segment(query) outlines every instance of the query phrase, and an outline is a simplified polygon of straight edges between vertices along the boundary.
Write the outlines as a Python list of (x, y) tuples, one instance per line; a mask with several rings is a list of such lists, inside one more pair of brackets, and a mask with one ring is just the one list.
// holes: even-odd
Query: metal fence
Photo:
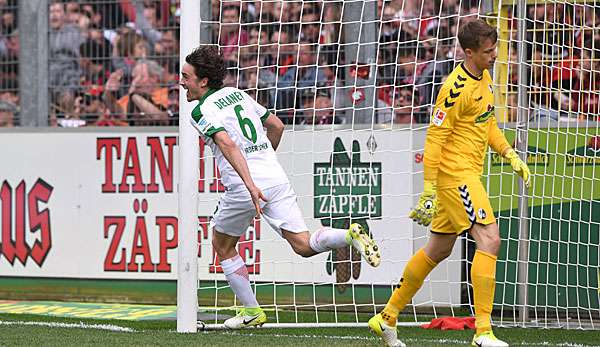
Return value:
[(18, 79), (19, 69), (19, 48), (16, 1), (9, 1), (5, 0), (0, 2), (0, 127), (11, 127), (15, 125), (17, 115), (19, 114), (19, 95), (18, 91), (19, 87)]
[[(459, 22), (493, 11), (492, 1), (442, 1), (386, 0), (359, 2), (331, 1), (280, 1), (212, 0), (209, 42), (220, 45), (228, 66), (226, 85), (236, 86), (247, 91), (289, 124), (376, 123), (383, 124), (426, 123), (440, 85), (461, 57), (456, 38)], [(173, 125), (178, 123), (179, 20), (180, 0), (0, 0), (0, 126), (58, 126), (62, 127), (101, 126)], [(533, 67), (529, 82), (533, 87), (543, 85), (546, 77), (535, 62), (541, 60), (547, 71), (562, 62), (548, 63), (537, 48), (547, 46), (549, 35), (557, 35), (558, 31), (547, 28), (561, 24), (546, 15), (539, 16), (549, 6), (528, 6), (529, 22), (532, 29), (529, 59)], [(549, 114), (562, 114), (566, 104), (564, 96), (581, 99), (581, 94), (569, 89), (582, 87), (573, 83), (561, 83), (562, 93), (543, 93), (532, 89), (530, 101)], [(591, 10), (579, 15), (578, 6), (565, 5), (565, 13), (573, 12), (575, 21), (584, 20), (585, 37), (590, 38), (598, 16), (594, 6), (586, 5)], [(506, 59), (508, 84), (514, 86), (517, 63), (516, 49), (511, 49)], [(514, 121), (517, 97), (511, 88), (506, 99), (507, 121)], [(591, 109), (597, 106), (596, 84), (588, 84), (592, 102), (578, 102)], [(361, 45), (371, 45), (372, 57), (367, 57), (357, 51)], [(592, 43), (594, 50), (582, 50), (582, 60), (592, 54), (599, 45), (584, 40), (586, 47)], [(509, 12), (503, 20), (509, 24), (513, 14)], [(517, 31), (511, 25), (500, 30)], [(354, 92), (362, 88), (363, 96)], [(19, 21), (26, 24), (19, 29)]]

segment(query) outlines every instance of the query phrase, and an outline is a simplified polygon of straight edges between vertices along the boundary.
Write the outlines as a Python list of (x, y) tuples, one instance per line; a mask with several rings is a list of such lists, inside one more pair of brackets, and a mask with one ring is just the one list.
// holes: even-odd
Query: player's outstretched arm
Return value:
[(488, 141), (489, 145), (493, 150), (509, 160), (514, 171), (521, 176), (525, 183), (526, 187), (530, 188), (530, 171), (526, 163), (522, 161), (516, 152), (515, 152), (507, 141), (502, 131), (498, 128), (496, 120), (493, 118), (488, 135)]
[(430, 125), (427, 133), (424, 154), (424, 188), (417, 204), (409, 213), (409, 217), (419, 224), (424, 226), (428, 226), (437, 213), (438, 209), (437, 202), (437, 194), (436, 190), (437, 184), (437, 176), (442, 147), (451, 131), (451, 129)]
[(260, 200), (267, 201), (260, 189), (254, 183), (251, 176), (245, 159), (242, 155), (238, 147), (224, 130), (213, 134), (213, 140), (217, 145), (227, 160), (243, 181), (249, 192), (256, 209), (257, 215), (261, 215), (262, 211), (260, 205)]
[(284, 131), (285, 126), (284, 125), (279, 118), (272, 113), (271, 112), (263, 123), (263, 125), (267, 132), (267, 137), (271, 143), (274, 150), (277, 150)]
[(527, 165), (512, 148), (509, 148), (504, 154), (503, 156), (510, 160), (511, 165), (513, 169), (523, 180), (526, 187), (529, 188), (530, 186), (530, 179), (531, 175), (530, 170)]
[(424, 188), (422, 193), (416, 206), (409, 212), (409, 217), (419, 224), (424, 226), (428, 226), (437, 213), (438, 209), (437, 204), (437, 200), (436, 187), (435, 182), (428, 181), (424, 181)]

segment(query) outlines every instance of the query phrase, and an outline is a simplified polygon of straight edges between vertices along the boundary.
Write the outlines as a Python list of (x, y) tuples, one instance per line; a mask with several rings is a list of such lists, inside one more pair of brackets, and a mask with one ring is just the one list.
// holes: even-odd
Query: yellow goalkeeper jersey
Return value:
[(489, 72), (485, 69), (479, 78), (471, 74), (462, 63), (454, 69), (440, 89), (427, 133), (424, 156), (425, 180), (436, 182), (439, 187), (448, 187), (461, 182), (480, 178), (488, 145), (497, 152), (503, 154), (510, 146), (498, 127), (494, 112), (494, 100), (492, 80)]

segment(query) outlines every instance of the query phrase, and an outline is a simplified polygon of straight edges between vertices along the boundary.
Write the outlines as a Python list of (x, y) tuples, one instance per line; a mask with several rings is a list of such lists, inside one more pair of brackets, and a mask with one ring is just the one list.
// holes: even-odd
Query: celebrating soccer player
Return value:
[(401, 279), (383, 311), (369, 320), (369, 327), (389, 346), (405, 346), (397, 338), (396, 323), (397, 317), (421, 286), (425, 278), (436, 265), (450, 254), (458, 235), (467, 230), (475, 240), (477, 248), (471, 267), (476, 323), (476, 333), (472, 341), (472, 346), (489, 347), (509, 346), (508, 344), (496, 338), (492, 331), (490, 318), (494, 297), (496, 261), (501, 242), (498, 227), (486, 192), (480, 180), (488, 145), (495, 151), (509, 160), (513, 168), (529, 187), (530, 170), (511, 147), (498, 127), (494, 114), (494, 97), (491, 77), (488, 70), (493, 66), (496, 56), (497, 31), (479, 19), (465, 23), (459, 30), (458, 39), (465, 54), (465, 60), (450, 74), (439, 92), (426, 137), (424, 160), (424, 189), (416, 206), (408, 216), (418, 223), (426, 226), (432, 223), (430, 237), (425, 247), (416, 252), (406, 265)]
[(310, 235), (296, 201), (296, 195), (275, 154), (283, 133), (284, 125), (276, 116), (269, 112), (243, 91), (230, 87), (222, 87), (226, 70), (223, 58), (215, 47), (205, 46), (197, 49), (187, 56), (182, 71), (181, 86), (186, 90), (187, 101), (198, 100), (198, 104), (192, 112), (191, 122), (212, 149), (226, 189), (211, 222), (213, 226), (213, 244), (230, 287), (244, 306), (238, 315), (225, 321), (225, 327), (234, 329), (265, 324), (267, 318), (257, 301), (251, 287), (246, 266), (236, 250), (237, 243), (257, 215), (262, 215), (272, 228), (288, 241), (295, 252), (304, 257), (352, 245), (373, 267), (380, 264), (380, 253), (375, 243), (364, 229), (358, 224), (352, 224), (349, 229), (322, 228)]

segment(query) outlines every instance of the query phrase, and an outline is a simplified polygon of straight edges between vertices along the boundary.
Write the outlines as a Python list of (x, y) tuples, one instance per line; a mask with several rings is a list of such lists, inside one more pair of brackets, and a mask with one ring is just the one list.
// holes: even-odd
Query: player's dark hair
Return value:
[(494, 43), (496, 43), (498, 35), (496, 29), (488, 24), (482, 19), (475, 19), (469, 21), (461, 26), (459, 30), (458, 37), (459, 42), (463, 50), (470, 49), (475, 50), (479, 49), (484, 42), (489, 39)]
[(223, 87), (223, 82), (226, 72), (226, 66), (223, 57), (219, 52), (217, 46), (213, 46), (206, 45), (197, 48), (188, 55), (186, 57), (185, 61), (192, 66), (198, 79), (208, 78), (208, 87), (216, 89)]

